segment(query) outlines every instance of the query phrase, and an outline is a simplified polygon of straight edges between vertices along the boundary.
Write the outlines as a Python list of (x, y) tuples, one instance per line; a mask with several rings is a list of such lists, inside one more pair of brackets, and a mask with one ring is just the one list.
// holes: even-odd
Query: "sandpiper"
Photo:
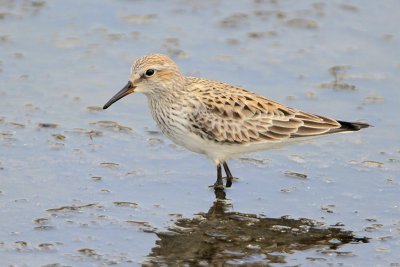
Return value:
[(159, 54), (149, 54), (141, 57), (133, 63), (128, 83), (104, 105), (103, 109), (106, 109), (115, 102), (133, 92), (139, 92), (146, 95), (152, 116), (163, 133), (176, 143), (194, 152), (206, 155), (216, 165), (217, 173), (216, 188), (223, 188), (222, 165), (226, 174), (226, 188), (231, 186), (233, 178), (226, 161), (244, 154), (264, 150), (278, 146), (286, 142), (296, 141), (311, 137), (342, 132), (357, 131), (370, 125), (362, 122), (347, 122), (305, 112), (288, 107), (239, 87), (215, 81), (200, 78), (184, 76), (175, 62), (165, 55)]

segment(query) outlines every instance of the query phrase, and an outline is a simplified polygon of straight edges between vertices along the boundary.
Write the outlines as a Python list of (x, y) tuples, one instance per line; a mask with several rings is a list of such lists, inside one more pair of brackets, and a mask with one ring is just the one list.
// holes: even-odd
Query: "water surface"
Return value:
[[(4, 0), (0, 6), (0, 260), (1, 266), (126, 266), (170, 264), (174, 262), (197, 265), (219, 264), (234, 265), (244, 264), (282, 266), (309, 265), (379, 266), (400, 265), (398, 254), (400, 225), (400, 143), (399, 102), (400, 96), (399, 5), (397, 1), (257, 1), (60, 1)], [(131, 95), (104, 112), (100, 107), (127, 82), (131, 62), (143, 53), (163, 52), (174, 58), (184, 73), (239, 85), (287, 105), (308, 111), (345, 120), (370, 122), (374, 127), (355, 133), (329, 136), (306, 143), (244, 156), (229, 163), (234, 176), (239, 177), (226, 192), (226, 199), (216, 201), (214, 193), (208, 186), (215, 181), (215, 169), (208, 160), (176, 146), (160, 134), (148, 112), (146, 98), (141, 95)]]

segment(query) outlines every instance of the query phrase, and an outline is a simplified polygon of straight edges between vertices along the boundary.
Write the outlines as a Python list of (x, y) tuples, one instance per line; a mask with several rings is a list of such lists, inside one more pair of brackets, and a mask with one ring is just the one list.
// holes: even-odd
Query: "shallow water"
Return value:
[[(120, 266), (180, 264), (193, 265), (225, 264), (230, 265), (315, 266), (398, 266), (400, 238), (400, 124), (398, 119), (400, 94), (399, 5), (398, 1), (332, 1), (326, 2), (298, 1), (111, 1), (22, 1), (3, 0), (0, 6), (0, 266)], [(131, 95), (104, 112), (100, 107), (127, 82), (131, 62), (138, 56), (152, 52), (166, 53), (173, 57), (185, 73), (239, 85), (293, 107), (341, 119), (366, 121), (375, 126), (356, 133), (329, 136), (301, 144), (249, 155), (229, 163), (236, 180), (231, 189), (226, 190), (226, 199), (217, 201), (213, 191), (207, 186), (214, 182), (215, 170), (207, 159), (177, 147), (159, 133), (147, 110), (147, 101), (143, 95)]]

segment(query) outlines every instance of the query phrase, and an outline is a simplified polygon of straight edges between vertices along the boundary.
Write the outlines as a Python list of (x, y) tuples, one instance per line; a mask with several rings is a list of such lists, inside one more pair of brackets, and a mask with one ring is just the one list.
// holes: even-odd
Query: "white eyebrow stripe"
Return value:
[[(160, 71), (171, 68), (172, 67), (173, 67), (172, 65), (168, 64), (161, 64), (163, 65), (154, 66), (156, 67), (148, 66), (144, 71), (143, 69), (143, 73), (148, 69), (154, 69), (156, 71)], [(130, 71), (130, 75), (131, 77), (134, 73), (135, 68), (137, 64), (136, 62), (131, 66)], [(139, 72), (142, 72), (142, 70), (139, 70)]]

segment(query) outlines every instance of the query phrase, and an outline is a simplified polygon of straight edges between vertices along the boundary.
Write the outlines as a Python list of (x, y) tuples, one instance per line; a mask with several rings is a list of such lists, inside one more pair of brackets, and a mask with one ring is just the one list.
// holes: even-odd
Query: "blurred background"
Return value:
[[(99, 266), (232, 265), (313, 266), (399, 266), (398, 248), (400, 244), (400, 121), (400, 31), (400, 2), (395, 0), (377, 1), (360, 1), (217, 0), (197, 1), (192, 0), (152, 1), (136, 0), (66, 1), (0, 0), (0, 266)], [(302, 144), (245, 156), (229, 163), (233, 174), (237, 177), (225, 200), (216, 201), (213, 190), (208, 187), (215, 181), (215, 169), (207, 159), (176, 146), (159, 132), (148, 111), (146, 98), (139, 94), (129, 95), (106, 111), (101, 109), (105, 102), (127, 83), (132, 62), (145, 53), (163, 53), (173, 57), (185, 75), (197, 76), (242, 86), (288, 106), (344, 120), (367, 122), (375, 126), (356, 133), (328, 136)]]

